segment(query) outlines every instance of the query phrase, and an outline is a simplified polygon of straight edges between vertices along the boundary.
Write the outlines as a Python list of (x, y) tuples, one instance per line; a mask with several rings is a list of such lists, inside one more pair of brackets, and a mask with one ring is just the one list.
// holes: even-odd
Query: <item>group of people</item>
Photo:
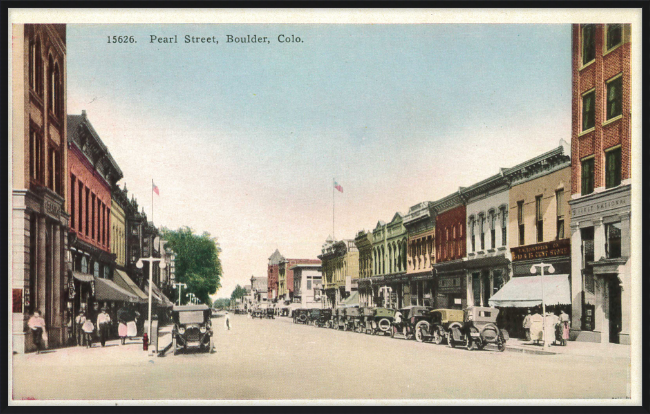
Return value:
[[(92, 347), (94, 335), (96, 331), (102, 347), (104, 347), (106, 342), (110, 335), (111, 325), (112, 320), (108, 312), (108, 307), (102, 307), (101, 312), (97, 315), (95, 324), (83, 309), (75, 319), (76, 329), (76, 342), (77, 346), (81, 346)], [(137, 336), (137, 327), (136, 323), (139, 313), (125, 308), (118, 311), (118, 334), (121, 345), (125, 344), (127, 338), (131, 338)]]
[[(563, 343), (569, 339), (570, 323), (570, 319), (568, 314), (563, 310), (561, 310), (558, 316), (558, 321), (556, 327), (556, 335)], [(531, 341), (531, 329), (533, 324), (531, 310), (529, 309), (525, 317), (524, 317), (522, 325), (524, 329), (525, 333), (525, 337), (526, 341)]]

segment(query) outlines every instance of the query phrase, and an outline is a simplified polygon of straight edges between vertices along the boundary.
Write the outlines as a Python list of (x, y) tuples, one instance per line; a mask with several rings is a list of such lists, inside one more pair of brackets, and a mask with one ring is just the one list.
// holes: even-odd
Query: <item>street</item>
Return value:
[(397, 399), (552, 398), (626, 398), (630, 359), (610, 356), (605, 358), (576, 355), (535, 355), (512, 352), (497, 352), (491, 346), (482, 351), (469, 351), (437, 345), (293, 324), (289, 318), (254, 320), (242, 315), (231, 315), (232, 331), (225, 331), (223, 317), (213, 319), (217, 353), (168, 354), (165, 358), (149, 357), (136, 342), (122, 346), (114, 340), (105, 348), (66, 348), (40, 354), (13, 355), (13, 399), (109, 399), (113, 400), (152, 399)]

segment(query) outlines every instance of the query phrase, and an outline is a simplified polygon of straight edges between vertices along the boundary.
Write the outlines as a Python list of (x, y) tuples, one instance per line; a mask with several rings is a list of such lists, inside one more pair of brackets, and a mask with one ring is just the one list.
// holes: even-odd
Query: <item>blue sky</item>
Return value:
[[(188, 25), (93, 25), (69, 24), (67, 36), (68, 113), (77, 114), (84, 110), (125, 174), (124, 181), (150, 215), (150, 182), (153, 177), (162, 194), (154, 199), (156, 224), (174, 228), (183, 225), (218, 236), (223, 252), (224, 278), (218, 296), (229, 296), (236, 283), (245, 284), (251, 275), (265, 275), (268, 258), (277, 247), (285, 256), (315, 258), (328, 234), (332, 233), (332, 178), (336, 178), (346, 192), (336, 194), (336, 237), (352, 238), (359, 229), (368, 229), (419, 202), (438, 198), (557, 146), (560, 139), (570, 141), (571, 109), (570, 24), (486, 24), (342, 25), (326, 24)], [(150, 44), (151, 34), (159, 36), (215, 36), (220, 44)], [(226, 34), (268, 36), (272, 44), (225, 44)], [(107, 44), (108, 35), (133, 35), (138, 44)], [(278, 44), (278, 34), (301, 36), (302, 43)]]

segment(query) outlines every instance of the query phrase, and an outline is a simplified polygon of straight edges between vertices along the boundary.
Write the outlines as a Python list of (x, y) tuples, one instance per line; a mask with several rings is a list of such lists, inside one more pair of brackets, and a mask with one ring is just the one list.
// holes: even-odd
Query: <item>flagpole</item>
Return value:
[(332, 189), (333, 193), (333, 232), (332, 236), (335, 241), (335, 190), (334, 192), (335, 188), (334, 187), (335, 179), (333, 179), (333, 185)]
[(152, 200), (152, 208), (151, 221), (153, 226), (153, 214), (154, 216), (153, 211), (154, 211), (153, 204), (153, 189), (154, 183), (152, 178), (151, 196)]

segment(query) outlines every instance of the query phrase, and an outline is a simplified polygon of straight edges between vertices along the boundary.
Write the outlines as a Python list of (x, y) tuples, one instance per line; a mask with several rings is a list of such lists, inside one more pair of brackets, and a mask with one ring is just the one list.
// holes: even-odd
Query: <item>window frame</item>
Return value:
[[(607, 259), (614, 259), (622, 257), (621, 245), (622, 241), (622, 233), (621, 222), (619, 221), (605, 224), (605, 236), (606, 244), (605, 248), (606, 252)], [(618, 228), (619, 232), (617, 252), (617, 255), (613, 255), (611, 247), (612, 245), (611, 230), (612, 226)]]
[[(609, 52), (615, 49), (619, 46), (623, 44), (624, 24), (618, 23), (612, 24), (604, 24), (604, 39), (603, 43), (605, 47), (605, 52)], [(610, 28), (613, 26), (618, 26), (620, 30), (620, 35), (618, 43), (614, 44), (610, 46), (609, 42)]]
[[(581, 119), (580, 120), (581, 134), (585, 134), (595, 129), (596, 119), (595, 114), (596, 116), (596, 108), (595, 110), (596, 102), (596, 92), (595, 88), (591, 88), (581, 94), (581, 108), (580, 115)], [(591, 111), (593, 119), (593, 125), (586, 127), (585, 124), (585, 99), (589, 95), (593, 95), (592, 105), (593, 107)]]
[[(556, 223), (556, 240), (565, 239), (565, 218), (563, 205), (564, 201), (564, 188), (556, 190), (556, 218), (557, 216)], [(559, 233), (561, 228), (561, 234)]]
[[(617, 145), (604, 151), (605, 153), (605, 188), (608, 189), (617, 187), (621, 185), (622, 179), (622, 156), (621, 145)], [(616, 165), (619, 167), (614, 170), (614, 183), (610, 182), (610, 159), (613, 154), (619, 154), (616, 158)]]
[[(594, 169), (595, 165), (595, 158), (593, 155), (586, 157), (581, 160), (581, 169), (580, 167), (581, 179), (580, 181), (581, 185), (581, 196), (592, 194), (594, 192), (595, 178), (595, 173)], [(585, 173), (585, 166), (587, 163), (591, 164), (589, 173), (587, 176)], [(590, 177), (586, 185), (591, 187), (585, 188), (585, 176)]]
[[(597, 30), (596, 24), (580, 24), (580, 50), (581, 68), (583, 68), (595, 61), (596, 57), (596, 28)], [(593, 30), (591, 37), (592, 43), (591, 47), (593, 50), (593, 58), (587, 61), (585, 59), (585, 29), (589, 28)]]
[[(605, 96), (605, 120), (604, 124), (610, 123), (619, 118), (623, 116), (623, 74), (622, 72), (618, 74), (605, 81), (605, 86), (604, 90)], [(609, 111), (610, 107), (609, 88), (614, 82), (620, 82), (620, 93), (618, 97), (618, 101), (619, 113), (614, 115), (610, 115)]]

